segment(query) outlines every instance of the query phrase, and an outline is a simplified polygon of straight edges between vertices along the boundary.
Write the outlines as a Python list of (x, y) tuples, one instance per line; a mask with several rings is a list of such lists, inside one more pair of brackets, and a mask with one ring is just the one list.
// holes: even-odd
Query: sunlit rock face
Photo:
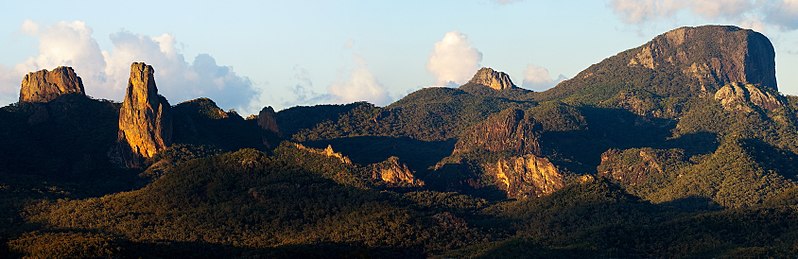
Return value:
[(73, 68), (69, 67), (60, 66), (50, 71), (46, 70), (42, 70), (35, 72), (28, 73), (22, 80), (19, 99), (20, 102), (48, 102), (60, 96), (67, 94), (77, 94), (85, 96), (84, 87), (81, 78), (74, 72)]
[(528, 154), (528, 155), (504, 158), (499, 159), (495, 164), (489, 164), (484, 166), (487, 174), (491, 175), (495, 177), (497, 186), (506, 192), (508, 197), (513, 198), (539, 197), (548, 195), (564, 187), (564, 177), (554, 165), (546, 158)]
[(127, 167), (139, 167), (143, 158), (150, 158), (160, 151), (165, 149), (171, 144), (172, 128), (172, 120), (169, 103), (164, 97), (159, 95), (154, 78), (154, 70), (151, 66), (138, 62), (131, 65), (130, 77), (125, 97), (120, 110), (118, 140), (127, 150), (122, 153)]
[(511, 80), (509, 75), (503, 72), (493, 70), (492, 68), (483, 67), (477, 72), (469, 82), (471, 84), (479, 85), (483, 85), (495, 90), (499, 91), (515, 87)]
[(718, 87), (734, 82), (745, 82), (760, 85), (777, 90), (777, 85), (775, 75), (775, 53), (771, 42), (763, 35), (757, 32), (732, 26), (713, 26), (685, 27), (679, 28), (658, 36), (638, 49), (637, 53), (628, 61), (628, 66), (638, 66), (656, 70), (670, 67), (682, 72), (686, 75), (695, 79), (704, 87)]
[(416, 178), (413, 172), (404, 164), (400, 163), (398, 157), (392, 156), (387, 159), (386, 161), (372, 165), (371, 169), (372, 173), (372, 179), (380, 180), (386, 183), (390, 186), (401, 187), (417, 187), (424, 186), (424, 182), (421, 180)]
[(276, 119), (276, 113), (271, 106), (267, 106), (262, 109), (259, 113), (257, 117), (257, 123), (260, 128), (274, 133), (279, 134), (280, 132)]
[(331, 145), (329, 145), (324, 149), (310, 148), (298, 143), (293, 143), (296, 148), (300, 150), (319, 155), (326, 157), (332, 158), (336, 159), (342, 163), (342, 164), (351, 165), (352, 163), (350, 159), (339, 152), (334, 151)]
[(747, 84), (733, 83), (723, 87), (716, 92), (714, 96), (715, 99), (720, 102), (724, 109), (731, 111), (753, 112), (756, 108), (763, 110), (775, 110), (785, 106), (779, 95), (774, 91), (767, 88), (761, 88), (752, 84)]

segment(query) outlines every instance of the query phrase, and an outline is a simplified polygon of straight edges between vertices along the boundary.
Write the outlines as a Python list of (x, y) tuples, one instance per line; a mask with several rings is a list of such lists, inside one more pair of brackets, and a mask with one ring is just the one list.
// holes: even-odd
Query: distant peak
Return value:
[(510, 78), (509, 75), (503, 72), (493, 70), (492, 68), (484, 67), (479, 69), (472, 79), (468, 83), (473, 84), (483, 85), (498, 91), (515, 87)]

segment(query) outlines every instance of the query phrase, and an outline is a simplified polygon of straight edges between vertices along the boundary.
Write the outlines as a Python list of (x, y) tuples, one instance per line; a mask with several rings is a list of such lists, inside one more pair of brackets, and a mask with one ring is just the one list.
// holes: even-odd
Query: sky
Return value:
[(101, 0), (59, 1), (2, 1), (0, 8), (0, 105), (17, 102), (21, 78), (28, 72), (71, 65), (83, 80), (87, 94), (95, 98), (122, 100), (131, 62), (140, 61), (153, 65), (159, 91), (173, 104), (200, 97), (210, 97), (223, 109), (233, 109), (244, 115), (256, 113), (266, 105), (281, 110), (292, 106), (367, 101), (383, 106), (423, 87), (458, 85), (464, 83), (482, 66), (509, 73), (515, 85), (536, 91), (542, 91), (594, 64), (619, 52), (642, 45), (657, 35), (678, 27), (711, 24), (730, 24), (759, 31), (770, 38), (776, 50), (777, 79), (781, 93), (798, 95), (798, 52), (798, 0), (579, 0), (557, 1), (507, 0), (437, 0), (379, 1), (356, 0), (280, 1), (261, 0), (245, 1), (148, 1), (122, 2)]

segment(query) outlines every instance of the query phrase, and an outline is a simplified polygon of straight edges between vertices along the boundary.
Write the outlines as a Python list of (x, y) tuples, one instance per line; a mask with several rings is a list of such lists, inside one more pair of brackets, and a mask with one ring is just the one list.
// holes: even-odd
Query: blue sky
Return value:
[(20, 78), (25, 72), (71, 64), (84, 81), (88, 94), (100, 98), (121, 99), (130, 62), (141, 60), (154, 65), (159, 89), (173, 104), (200, 96), (210, 97), (226, 109), (234, 108), (244, 113), (254, 113), (267, 104), (281, 110), (290, 106), (365, 100), (384, 105), (422, 87), (460, 83), (480, 66), (488, 66), (509, 73), (517, 85), (536, 90), (546, 89), (562, 78), (569, 78), (588, 66), (621, 51), (641, 45), (662, 32), (685, 25), (732, 24), (761, 31), (773, 41), (777, 54), (777, 74), (780, 91), (798, 95), (798, 75), (791, 73), (798, 64), (798, 0), (744, 0), (700, 1), (673, 0), (539, 1), (522, 0), (396, 1), (140, 1), (138, 2), (88, 1), (5, 1), (0, 4), (0, 45), (0, 105), (16, 101)]

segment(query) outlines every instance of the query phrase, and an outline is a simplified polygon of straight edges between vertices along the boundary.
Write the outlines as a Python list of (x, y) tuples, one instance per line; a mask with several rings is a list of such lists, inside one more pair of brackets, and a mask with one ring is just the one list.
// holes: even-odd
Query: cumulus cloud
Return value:
[(112, 49), (102, 50), (92, 36), (93, 30), (82, 21), (60, 22), (50, 26), (43, 26), (31, 21), (24, 21), (20, 31), (39, 39), (39, 54), (30, 58), (23, 63), (15, 66), (12, 72), (20, 81), (22, 75), (28, 71), (53, 68), (61, 65), (72, 66), (83, 80), (87, 93), (94, 97), (118, 100), (122, 99), (129, 75), (130, 63), (137, 61), (142, 61), (153, 66), (156, 72), (155, 77), (161, 94), (168, 98), (172, 104), (199, 97), (208, 97), (215, 100), (222, 108), (236, 108), (242, 110), (254, 109), (250, 103), (259, 93), (248, 78), (236, 74), (232, 67), (219, 65), (213, 57), (207, 54), (198, 54), (190, 64), (181, 52), (178, 42), (173, 35), (167, 34), (156, 36), (149, 36), (123, 31), (110, 35)]
[(674, 16), (679, 12), (685, 10), (707, 18), (727, 17), (737, 17), (741, 14), (751, 9), (753, 3), (749, 0), (723, 0), (703, 1), (681, 0), (612, 0), (611, 4), (615, 12), (620, 15), (623, 20), (628, 23), (633, 23), (648, 22), (660, 18), (664, 18)]
[(798, 29), (798, 0), (722, 0), (704, 1), (682, 0), (611, 0), (610, 5), (616, 13), (624, 22), (632, 24), (644, 23), (672, 17), (681, 12), (687, 12), (706, 19), (715, 19), (722, 18), (755, 29), (762, 30), (767, 25), (772, 25), (784, 30), (793, 30)]
[(566, 79), (564, 75), (560, 75), (555, 79), (552, 78), (548, 70), (543, 67), (530, 64), (525, 70), (524, 74), (523, 87), (536, 91), (542, 91), (548, 89), (552, 87), (561, 81)]
[(456, 31), (452, 31), (445, 34), (441, 40), (435, 43), (433, 51), (427, 63), (427, 68), (436, 78), (436, 83), (440, 85), (445, 85), (462, 84), (469, 80), (478, 69), (482, 60), (482, 53), (472, 46), (465, 34)]
[(358, 56), (354, 56), (356, 66), (350, 73), (347, 79), (342, 81), (336, 82), (332, 84), (327, 88), (332, 102), (341, 103), (347, 103), (359, 101), (367, 101), (379, 105), (384, 105), (389, 103), (391, 99), (385, 88), (373, 75), (368, 68), (365, 61)]

